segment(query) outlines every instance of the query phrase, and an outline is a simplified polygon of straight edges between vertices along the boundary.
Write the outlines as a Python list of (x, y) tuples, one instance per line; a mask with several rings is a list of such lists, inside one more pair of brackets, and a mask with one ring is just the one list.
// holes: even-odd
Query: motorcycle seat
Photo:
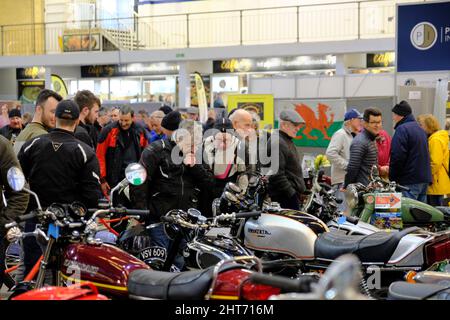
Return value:
[(411, 227), (398, 232), (387, 232), (383, 231), (377, 232), (367, 235), (346, 235), (336, 232), (327, 232), (320, 235), (315, 243), (315, 257), (320, 258), (333, 260), (346, 253), (353, 253), (363, 262), (384, 263), (388, 262), (401, 239), (408, 234), (421, 229), (417, 227)]
[(418, 283), (414, 284), (405, 282), (398, 281), (393, 283), (389, 287), (388, 300), (420, 300), (429, 299), (446, 300), (450, 300), (450, 287), (434, 284), (424, 284)]
[(187, 271), (178, 273), (141, 269), (135, 270), (130, 274), (128, 282), (128, 291), (130, 296), (154, 299), (173, 300), (203, 300), (205, 295), (211, 284), (213, 273), (213, 267), (201, 270)]

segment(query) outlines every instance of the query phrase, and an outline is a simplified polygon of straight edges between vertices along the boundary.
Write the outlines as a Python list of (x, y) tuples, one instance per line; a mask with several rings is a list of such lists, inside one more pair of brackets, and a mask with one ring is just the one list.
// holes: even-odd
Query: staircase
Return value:
[(121, 50), (137, 50), (141, 49), (145, 47), (137, 38), (136, 32), (129, 30), (106, 29), (102, 29), (102, 35), (118, 49)]

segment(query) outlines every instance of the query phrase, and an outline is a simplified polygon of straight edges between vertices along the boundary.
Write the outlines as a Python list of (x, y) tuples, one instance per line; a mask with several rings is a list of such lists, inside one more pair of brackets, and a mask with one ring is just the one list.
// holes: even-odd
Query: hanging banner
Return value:
[(273, 95), (268, 95), (247, 94), (245, 95), (228, 95), (228, 112), (236, 108), (240, 108), (244, 109), (248, 111), (252, 111), (257, 113), (261, 120), (259, 124), (260, 129), (262, 129), (268, 125), (273, 126), (274, 114), (274, 100)]
[(55, 74), (52, 74), (51, 77), (52, 85), (52, 89), (59, 94), (65, 99), (67, 98), (68, 94), (67, 86), (66, 85), (63, 79), (59, 76)]
[(429, 2), (417, 4), (398, 5), (397, 24), (397, 72), (424, 71), (450, 70), (450, 2)]
[(197, 96), (199, 112), (199, 119), (201, 123), (206, 123), (206, 122), (208, 118), (208, 105), (204, 84), (201, 75), (197, 72), (196, 71), (194, 75), (195, 79), (195, 84)]
[(301, 147), (319, 147), (324, 148), (328, 147), (330, 141), (333, 134), (342, 127), (346, 110), (346, 100), (277, 100), (275, 104), (275, 113), (276, 127), (278, 127), (279, 115), (283, 110), (290, 109), (295, 110), (302, 118), (305, 121), (294, 140), (295, 145)]
[(72, 34), (68, 35), (64, 35), (62, 39), (62, 48), (63, 52), (89, 51), (100, 51), (100, 38), (101, 40), (100, 34)]

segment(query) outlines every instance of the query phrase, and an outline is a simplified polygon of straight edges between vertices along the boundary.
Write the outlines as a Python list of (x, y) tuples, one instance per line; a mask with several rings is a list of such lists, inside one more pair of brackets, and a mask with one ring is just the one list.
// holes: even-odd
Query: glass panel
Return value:
[(110, 84), (110, 92), (111, 96), (110, 99), (113, 100), (127, 101), (133, 103), (137, 102), (141, 92), (141, 83), (140, 79), (128, 78), (130, 79), (111, 79)]
[(163, 102), (171, 106), (174, 102), (174, 98), (176, 89), (176, 81), (175, 77), (169, 77), (164, 79), (144, 80), (144, 84), (143, 101), (146, 102)]

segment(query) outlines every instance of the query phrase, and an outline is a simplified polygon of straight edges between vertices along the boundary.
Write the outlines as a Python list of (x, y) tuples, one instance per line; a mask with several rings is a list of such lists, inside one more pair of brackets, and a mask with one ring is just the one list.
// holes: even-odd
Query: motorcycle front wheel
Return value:
[[(5, 270), (7, 270), (14, 267), (19, 266), (20, 262), (20, 257), (22, 249), (19, 243), (15, 242), (13, 242), (8, 245), (5, 250), (5, 260), (4, 262), (5, 266)], [(6, 272), (4, 275), (4, 285), (9, 289), (11, 289), (15, 284), (15, 278), (16, 270), (12, 270), (14, 271)]]

